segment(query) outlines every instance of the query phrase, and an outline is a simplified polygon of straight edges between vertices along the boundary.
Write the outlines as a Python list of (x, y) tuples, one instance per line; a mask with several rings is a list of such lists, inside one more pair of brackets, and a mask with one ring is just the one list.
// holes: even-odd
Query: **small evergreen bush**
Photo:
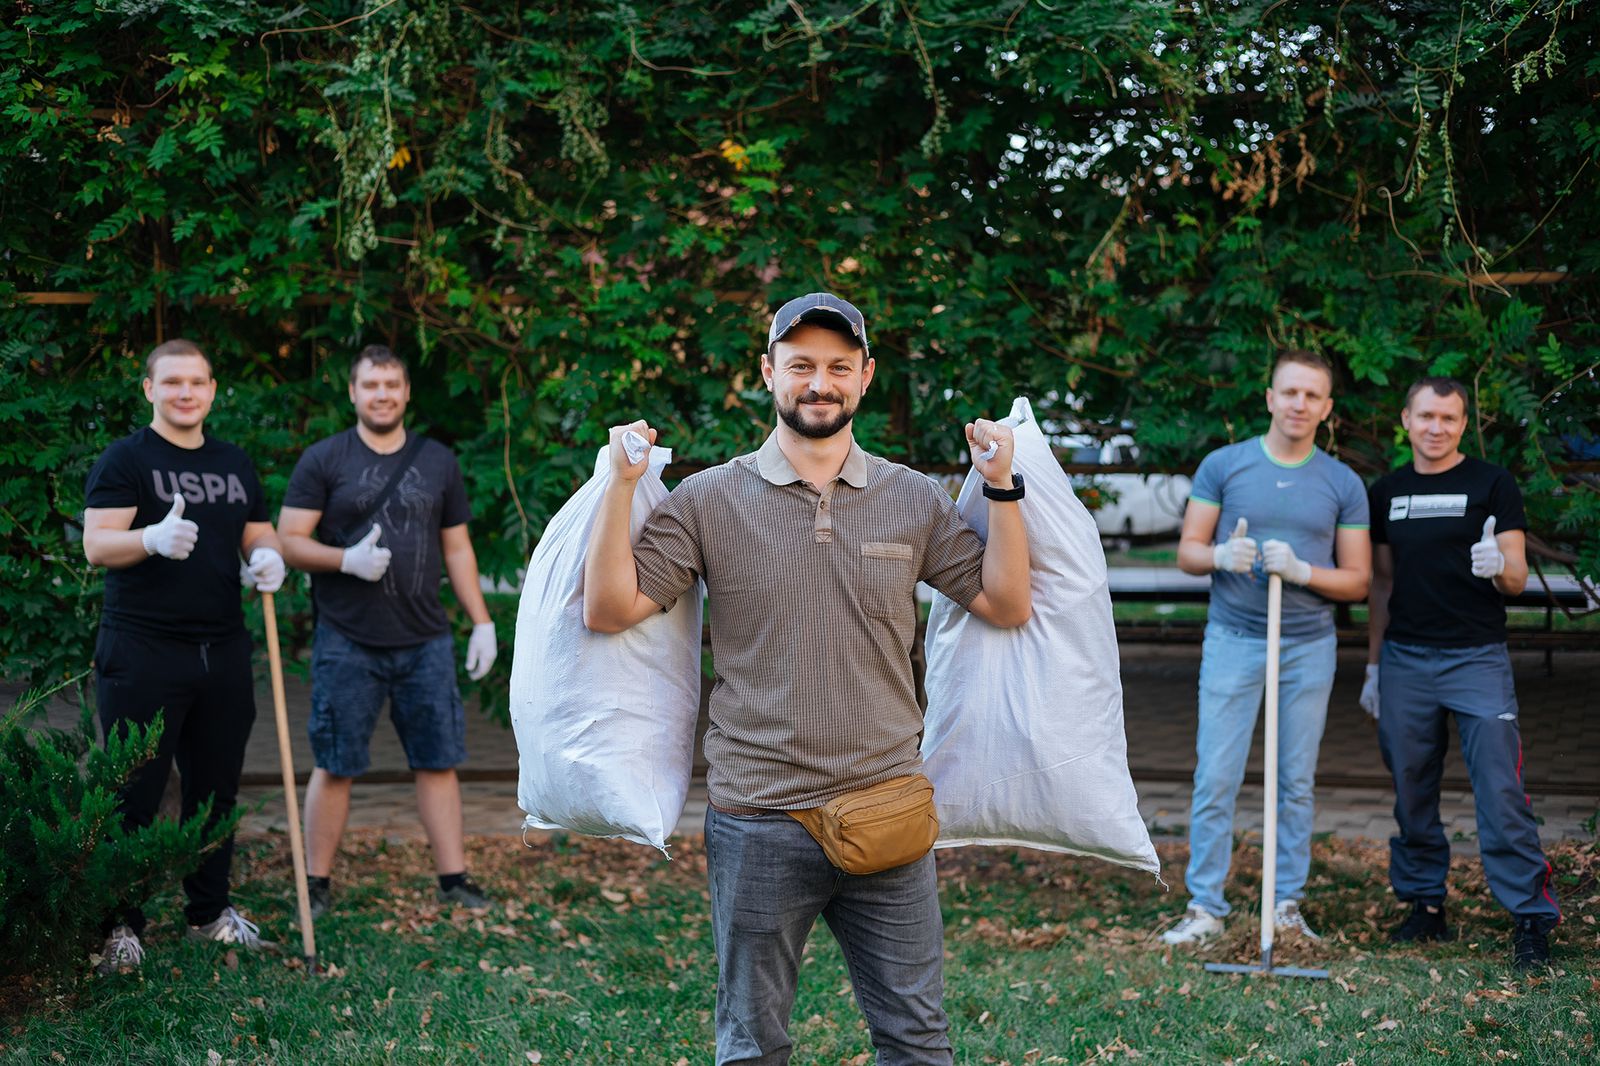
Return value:
[(59, 729), (32, 721), (53, 693), (82, 681), (81, 674), (55, 689), (26, 691), (0, 722), (0, 972), (58, 974), (70, 969), (98, 938), (100, 925), (120, 902), (144, 900), (196, 869), (204, 854), (235, 829), (238, 811), (206, 833), (209, 801), (186, 822), (160, 816), (146, 829), (126, 831), (116, 813), (117, 795), (138, 767), (156, 755), (164, 726), (160, 716), (147, 728), (131, 727), (125, 737), (111, 736), (103, 748), (96, 741), (93, 710), (86, 699), (77, 729)]

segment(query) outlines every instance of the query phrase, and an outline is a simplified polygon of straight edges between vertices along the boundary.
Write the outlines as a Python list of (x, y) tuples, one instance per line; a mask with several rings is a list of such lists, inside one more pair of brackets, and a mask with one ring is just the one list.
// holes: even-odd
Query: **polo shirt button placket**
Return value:
[(831, 516), (829, 512), (829, 506), (831, 491), (830, 485), (830, 492), (819, 494), (814, 525), (814, 532), (816, 543), (829, 543), (832, 539), (832, 533)]

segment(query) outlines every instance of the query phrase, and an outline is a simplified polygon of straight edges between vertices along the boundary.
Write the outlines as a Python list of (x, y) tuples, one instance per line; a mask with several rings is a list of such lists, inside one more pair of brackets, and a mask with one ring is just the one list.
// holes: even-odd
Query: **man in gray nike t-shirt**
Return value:
[(1367, 495), (1357, 474), (1315, 446), (1316, 429), (1332, 413), (1332, 368), (1322, 357), (1304, 350), (1280, 353), (1264, 398), (1272, 421), (1266, 434), (1211, 452), (1197, 470), (1181, 534), (1178, 565), (1189, 574), (1214, 574), (1200, 673), (1196, 766), (1190, 818), (1190, 858), (1185, 877), (1191, 900), (1185, 917), (1161, 936), (1167, 944), (1197, 944), (1221, 932), (1229, 906), (1222, 892), (1233, 848), (1233, 814), (1265, 686), (1268, 574), (1283, 578), (1280, 650), (1278, 844), (1274, 909), (1277, 927), (1316, 938), (1298, 910), (1309, 868), (1314, 772), (1336, 663), (1333, 601), (1359, 601), (1367, 594), (1371, 555)]

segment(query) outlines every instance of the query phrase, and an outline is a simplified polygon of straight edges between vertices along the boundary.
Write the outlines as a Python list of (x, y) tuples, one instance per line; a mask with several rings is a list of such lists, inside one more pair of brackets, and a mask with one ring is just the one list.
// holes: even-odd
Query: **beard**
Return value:
[[(852, 404), (840, 393), (821, 394), (813, 390), (807, 390), (792, 404), (786, 407), (778, 397), (774, 395), (774, 404), (778, 415), (784, 423), (801, 436), (812, 439), (824, 439), (832, 437), (850, 424), (860, 400)], [(827, 400), (840, 405), (837, 413), (820, 422), (808, 420), (802, 408), (803, 404)]]
[(359, 409), (356, 413), (359, 422), (369, 431), (378, 434), (383, 434), (391, 432), (402, 424), (404, 416), (404, 411), (402, 407), (399, 411), (389, 414), (386, 421), (380, 421), (376, 418)]

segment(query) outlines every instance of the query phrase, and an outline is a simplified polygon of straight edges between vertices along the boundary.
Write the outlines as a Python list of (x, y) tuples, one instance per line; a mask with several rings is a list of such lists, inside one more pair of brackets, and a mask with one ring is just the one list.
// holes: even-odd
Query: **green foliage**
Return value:
[(46, 727), (30, 721), (54, 692), (26, 692), (0, 722), (0, 972), (44, 974), (63, 971), (81, 963), (84, 949), (97, 935), (102, 922), (122, 902), (140, 903), (195, 869), (206, 851), (233, 831), (239, 816), (235, 811), (207, 832), (209, 801), (188, 821), (159, 818), (147, 828), (127, 830), (116, 813), (117, 794), (138, 767), (155, 756), (163, 733), (160, 716), (147, 728), (131, 727), (125, 735), (111, 734), (104, 746), (96, 745), (92, 711), (86, 706), (77, 731)]
[[(97, 583), (69, 539), (88, 462), (140, 418), (136, 361), (158, 336), (192, 335), (209, 346), (225, 385), (212, 428), (247, 447), (277, 494), (304, 443), (348, 423), (342, 367), (359, 344), (383, 339), (416, 356), (415, 417), (463, 457), (484, 569), (509, 578), (587, 469), (608, 425), (645, 414), (684, 462), (716, 462), (759, 443), (772, 416), (756, 367), (768, 308), (791, 294), (829, 286), (861, 304), (871, 319), (879, 374), (857, 427), (864, 445), (916, 465), (956, 461), (961, 422), (1031, 394), (1041, 415), (1136, 432), (1147, 460), (1182, 465), (1265, 426), (1261, 392), (1274, 348), (1297, 344), (1326, 352), (1341, 369), (1338, 417), (1325, 444), (1370, 476), (1405, 456), (1395, 429), (1402, 390), (1422, 372), (1450, 371), (1471, 384), (1477, 404), (1467, 447), (1518, 473), (1538, 543), (1581, 573), (1600, 574), (1597, 478), (1561, 465), (1600, 436), (1596, 301), (1600, 268), (1595, 5), (1280, 2), (1023, 4), (998, 0), (740, 5), (710, 0), (459, 6), (436, 0), (400, 4), (65, 0), (18, 9), (0, 38), (0, 362), (7, 415), (0, 536), (5, 539), (6, 661), (52, 677), (85, 660)], [(90, 305), (30, 305), (15, 292), (96, 292)]]

